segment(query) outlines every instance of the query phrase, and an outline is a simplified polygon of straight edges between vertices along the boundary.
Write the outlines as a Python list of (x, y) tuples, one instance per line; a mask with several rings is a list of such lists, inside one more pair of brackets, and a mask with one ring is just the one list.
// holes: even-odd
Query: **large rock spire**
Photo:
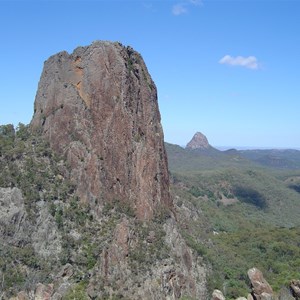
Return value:
[(51, 57), (45, 62), (34, 105), (34, 115), (30, 125), (35, 131), (39, 131), (49, 142), (52, 149), (65, 156), (70, 166), (70, 177), (77, 188), (77, 193), (83, 201), (88, 202), (97, 210), (107, 201), (118, 201), (129, 204), (134, 210), (138, 218), (145, 220), (152, 219), (157, 209), (163, 207), (168, 209), (173, 208), (169, 192), (169, 182), (167, 162), (158, 107), (156, 87), (149, 74), (141, 55), (129, 47), (125, 47), (118, 43), (97, 41), (86, 47), (79, 47), (71, 54), (61, 52)]

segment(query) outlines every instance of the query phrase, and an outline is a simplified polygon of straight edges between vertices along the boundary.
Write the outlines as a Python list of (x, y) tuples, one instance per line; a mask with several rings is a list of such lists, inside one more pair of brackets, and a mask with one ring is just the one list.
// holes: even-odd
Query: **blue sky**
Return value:
[(125, 45), (130, 45), (141, 53), (158, 88), (159, 103), (166, 142), (185, 145), (197, 130), (203, 132), (213, 146), (239, 146), (300, 148), (300, 1), (296, 0), (246, 0), (232, 1), (194, 0), (118, 1), (92, 0), (82, 1), (76, 0), (54, 1), (0, 0), (0, 32), (1, 36), (0, 59), (1, 104), (0, 117), (0, 124), (13, 123), (29, 123), (33, 113), (33, 104), (38, 83), (44, 61), (51, 55), (63, 50), (70, 52), (78, 46), (88, 45), (95, 40), (106, 40), (119, 41)]

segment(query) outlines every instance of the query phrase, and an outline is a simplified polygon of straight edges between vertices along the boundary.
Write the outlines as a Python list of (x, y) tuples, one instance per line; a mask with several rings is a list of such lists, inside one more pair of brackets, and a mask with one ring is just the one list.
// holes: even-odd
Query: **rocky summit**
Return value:
[(0, 126), (0, 299), (9, 300), (39, 299), (43, 300), (134, 299), (182, 299), (186, 298), (207, 299), (206, 266), (195, 250), (189, 246), (181, 232), (180, 224), (191, 218), (192, 209), (186, 208), (181, 212), (170, 194), (168, 167), (157, 100), (157, 90), (139, 53), (118, 43), (98, 41), (89, 46), (76, 48), (73, 53), (61, 52), (51, 57), (45, 62), (35, 101), (33, 118), (29, 125), (20, 124), (16, 130), (12, 124)]
[(163, 139), (163, 134), (158, 107), (156, 87), (149, 74), (141, 55), (132, 49), (115, 42), (97, 41), (86, 47), (78, 47), (71, 55), (64, 51), (52, 56), (45, 62), (34, 105), (34, 114), (31, 124), (33, 130), (42, 134), (55, 152), (63, 155), (70, 166), (70, 177), (76, 188), (77, 194), (83, 202), (87, 203), (100, 211), (104, 203), (115, 201), (129, 204), (134, 210), (137, 217), (142, 220), (148, 220), (152, 219), (158, 208), (172, 209), (172, 203), (169, 192), (169, 179), (167, 162)]
[(208, 141), (208, 140), (205, 135), (200, 132), (196, 132), (198, 133), (195, 133), (192, 139), (186, 146), (187, 149), (192, 149), (207, 150), (211, 148), (212, 148)]

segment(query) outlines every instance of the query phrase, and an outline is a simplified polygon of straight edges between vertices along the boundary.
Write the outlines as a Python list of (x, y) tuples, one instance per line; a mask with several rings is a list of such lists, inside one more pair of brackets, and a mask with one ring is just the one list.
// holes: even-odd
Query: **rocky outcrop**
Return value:
[[(252, 293), (247, 295), (247, 299), (244, 297), (240, 297), (235, 300), (296, 300), (300, 299), (300, 280), (292, 280), (290, 283), (289, 289), (285, 287), (281, 288), (278, 294), (275, 294), (269, 284), (265, 279), (261, 271), (256, 268), (252, 268), (248, 270), (248, 276), (250, 280), (251, 284)], [(225, 300), (225, 296), (223, 294), (220, 290), (214, 290), (212, 294), (211, 300)]]
[(49, 284), (45, 285), (40, 283), (39, 282), (36, 286), (34, 291), (31, 291), (28, 293), (24, 291), (19, 292), (16, 297), (12, 297), (8, 300), (32, 300), (30, 299), (39, 300), (58, 300), (62, 299), (61, 297), (57, 298), (54, 294), (53, 296), (54, 286), (53, 284)]
[[(164, 226), (165, 237), (159, 242), (160, 236), (160, 232), (154, 229), (147, 231), (146, 235), (142, 236), (134, 229), (134, 225), (128, 219), (124, 218), (116, 227), (110, 246), (102, 252), (100, 263), (91, 274), (91, 279), (87, 291), (90, 298), (112, 296), (112, 290), (111, 286), (117, 286), (118, 294), (127, 299), (143, 299), (148, 300), (171, 299), (180, 299), (185, 296), (187, 296), (197, 299), (206, 299), (206, 271), (201, 263), (192, 253), (177, 230), (174, 220), (169, 219)], [(160, 257), (162, 251), (168, 251), (167, 255)], [(149, 258), (149, 248), (153, 252)], [(161, 248), (156, 248), (160, 242)]]
[(0, 241), (2, 246), (22, 246), (27, 244), (31, 244), (36, 253), (42, 257), (47, 258), (55, 258), (61, 251), (61, 239), (55, 222), (48, 210), (47, 204), (42, 201), (39, 203), (40, 209), (36, 220), (29, 220), (28, 214), (27, 214), (21, 190), (17, 188), (0, 188)]
[(172, 299), (179, 299), (187, 295), (192, 298), (197, 299), (207, 299), (207, 291), (206, 270), (201, 257), (194, 256), (190, 248), (186, 244), (186, 243), (180, 234), (174, 220), (169, 219), (164, 226), (166, 234), (166, 243), (170, 251), (170, 256), (175, 259), (165, 272), (167, 280), (165, 282), (166, 291), (173, 291), (168, 296), (173, 295)]
[(296, 299), (300, 299), (300, 280), (292, 280), (290, 284), (290, 288), (292, 292), (292, 294)]
[(36, 288), (35, 293), (35, 300), (51, 300), (51, 297), (53, 293), (53, 284), (44, 285), (44, 284), (39, 283)]
[(31, 124), (33, 130), (41, 133), (49, 142), (52, 149), (65, 156), (70, 167), (70, 178), (77, 187), (77, 193), (82, 201), (91, 204), (95, 211), (100, 212), (104, 203), (115, 200), (132, 205), (139, 219), (150, 220), (161, 207), (172, 209), (172, 203), (169, 192), (169, 182), (167, 162), (163, 139), (163, 133), (160, 121), (160, 114), (158, 108), (156, 87), (149, 74), (141, 56), (130, 47), (125, 47), (118, 43), (96, 41), (90, 46), (76, 48), (72, 54), (61, 52), (51, 57), (45, 62), (43, 71), (39, 84), (34, 106), (34, 114)]
[(200, 132), (195, 133), (195, 134), (192, 139), (186, 146), (187, 149), (190, 149), (195, 150), (193, 149), (202, 150), (207, 150), (212, 148), (212, 147), (209, 143), (205, 135)]
[(62, 250), (62, 245), (61, 235), (58, 231), (57, 225), (54, 219), (49, 212), (48, 208), (46, 203), (40, 200), (39, 205), (40, 206), (38, 212), (35, 222), (34, 230), (32, 232), (31, 237), (32, 245), (36, 253), (42, 257), (47, 258), (53, 258), (58, 257)]
[(26, 221), (27, 215), (21, 190), (17, 188), (0, 188), (0, 238), (1, 244), (17, 245), (21, 243), (28, 243), (29, 239), (29, 224), (27, 220)]
[(203, 260), (195, 249), (190, 248), (181, 234), (176, 217), (172, 218), (173, 206), (170, 196), (168, 170), (155, 86), (140, 55), (133, 50), (118, 43), (96, 42), (89, 46), (77, 48), (72, 54), (62, 52), (49, 58), (45, 63), (36, 98), (34, 115), (30, 127), (24, 128), (22, 135), (13, 133), (10, 150), (16, 148), (17, 153), (6, 167), (6, 150), (0, 156), (3, 167), (13, 171), (4, 173), (8, 179), (0, 182), (5, 188), (0, 188), (0, 263), (5, 262), (5, 269), (0, 271), (0, 277), (6, 282), (0, 298), (17, 300), (32, 299), (48, 300), (75, 299), (181, 299), (188, 297), (207, 300), (206, 273)]
[(248, 276), (251, 282), (252, 290), (252, 294), (255, 300), (269, 300), (273, 299), (273, 291), (271, 287), (267, 281), (265, 279), (261, 271), (256, 268), (252, 268), (248, 270)]
[(212, 296), (211, 300), (225, 300), (225, 298), (223, 294), (220, 290), (214, 290), (212, 294)]

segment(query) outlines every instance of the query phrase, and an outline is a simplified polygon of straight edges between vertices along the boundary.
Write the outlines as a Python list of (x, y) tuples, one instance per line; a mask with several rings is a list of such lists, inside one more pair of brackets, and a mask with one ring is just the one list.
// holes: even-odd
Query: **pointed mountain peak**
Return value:
[(212, 148), (212, 147), (209, 143), (205, 135), (200, 132), (196, 132), (198, 133), (195, 133), (192, 139), (186, 146), (187, 149), (195, 149), (206, 150)]

